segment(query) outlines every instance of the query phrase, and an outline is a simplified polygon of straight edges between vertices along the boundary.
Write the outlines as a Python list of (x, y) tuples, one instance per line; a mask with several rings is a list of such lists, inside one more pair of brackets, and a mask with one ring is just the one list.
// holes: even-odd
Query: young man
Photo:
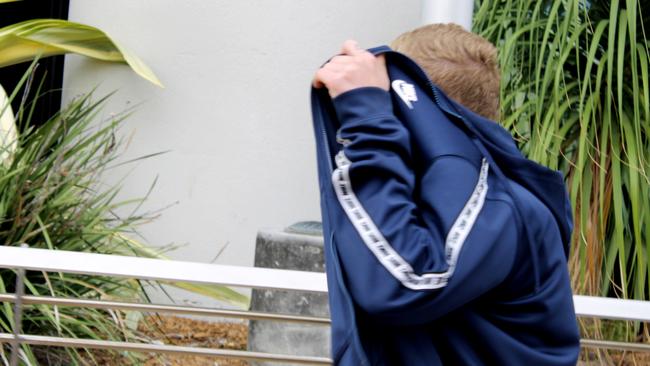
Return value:
[(430, 25), (399, 36), (392, 46), (415, 60), (427, 74), (405, 57), (384, 49), (377, 56), (359, 48), (354, 41), (345, 41), (340, 55), (335, 56), (314, 75), (312, 104), (317, 143), (332, 328), (332, 352), (335, 365), (575, 365), (579, 350), (579, 339), (566, 263), (572, 227), (571, 213), (562, 176), (522, 157), (509, 134), (498, 125), (499, 79), (495, 49), (490, 43), (454, 25)]

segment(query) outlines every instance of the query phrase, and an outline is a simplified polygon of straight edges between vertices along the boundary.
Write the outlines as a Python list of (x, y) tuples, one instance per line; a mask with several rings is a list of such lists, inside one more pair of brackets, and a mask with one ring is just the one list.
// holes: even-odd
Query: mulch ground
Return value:
[(593, 349), (584, 349), (583, 347), (580, 359), (577, 366), (646, 366), (650, 365), (650, 352), (628, 352), (609, 350), (607, 353), (594, 351)]
[[(247, 350), (248, 326), (244, 323), (218, 323), (171, 316), (149, 316), (140, 322), (139, 330), (145, 337), (155, 340), (161, 344), (177, 345), (220, 349)], [(232, 366), (248, 366), (247, 362), (242, 360), (208, 357), (146, 354), (142, 356), (138, 362), (133, 362), (112, 352), (97, 350), (92, 353), (96, 362), (89, 362), (88, 365), (117, 366)], [(577, 366), (633, 366), (650, 365), (650, 353), (622, 352), (610, 351), (606, 354), (592, 349), (583, 349)], [(50, 362), (49, 357), (42, 357), (43, 364), (50, 365), (63, 365), (67, 362)], [(52, 348), (45, 355), (53, 356)]]
[[(181, 317), (167, 316), (149, 316), (140, 322), (139, 330), (144, 337), (151, 339), (160, 344), (187, 346), (220, 349), (247, 350), (248, 326), (243, 323), (219, 323), (195, 320)], [(95, 362), (88, 362), (88, 365), (115, 366), (231, 366), (249, 366), (247, 362), (242, 360), (211, 357), (171, 355), (167, 354), (141, 354), (140, 360), (136, 362), (130, 361), (125, 357), (120, 356), (114, 352), (95, 350), (91, 352)]]
[[(150, 338), (159, 340), (166, 344), (218, 349), (247, 350), (248, 328), (246, 324), (240, 323), (217, 323), (170, 316), (163, 317), (159, 316), (148, 316), (139, 329)], [(152, 357), (145, 361), (144, 366), (244, 366), (248, 366), (247, 362), (240, 360), (192, 356), (158, 355)]]

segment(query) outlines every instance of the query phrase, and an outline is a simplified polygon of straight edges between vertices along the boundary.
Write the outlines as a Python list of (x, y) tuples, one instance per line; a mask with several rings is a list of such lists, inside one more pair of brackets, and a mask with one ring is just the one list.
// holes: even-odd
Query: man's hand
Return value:
[(334, 57), (320, 69), (316, 73), (313, 80), (313, 86), (317, 88), (324, 87), (328, 89), (329, 93), (332, 98), (350, 90), (362, 87), (378, 87), (388, 91), (389, 87), (389, 80), (383, 55), (376, 57), (370, 53), (364, 50), (359, 48), (357, 42), (349, 40), (344, 42), (340, 55)]

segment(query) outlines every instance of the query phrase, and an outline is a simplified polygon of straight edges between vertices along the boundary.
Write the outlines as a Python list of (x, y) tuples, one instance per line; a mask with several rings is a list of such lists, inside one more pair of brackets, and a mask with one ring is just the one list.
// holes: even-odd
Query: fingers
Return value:
[(347, 40), (342, 44), (341, 54), (333, 57), (316, 72), (312, 81), (313, 87), (318, 88), (326, 87), (332, 97), (351, 89), (364, 86), (376, 86), (386, 89), (387, 77), (385, 69), (385, 62), (383, 57), (375, 58), (375, 56), (365, 50), (360, 48), (357, 42), (353, 40)]
[(354, 53), (358, 46), (356, 41), (349, 40), (344, 43), (342, 51), (343, 54), (332, 57), (328, 62), (317, 71), (313, 78), (312, 83), (313, 87), (317, 88), (321, 88), (326, 86), (325, 80), (331, 75), (332, 71), (337, 71), (341, 69), (342, 65), (348, 63), (347, 57), (350, 51)]
[(361, 49), (356, 41), (352, 40), (346, 40), (343, 44), (341, 51), (342, 54), (347, 55), (352, 55), (352, 56), (365, 52), (365, 51)]
[(329, 66), (334, 65), (334, 67), (335, 67), (339, 65), (344, 65), (350, 63), (350, 57), (347, 55), (340, 55), (332, 57), (326, 65)]
[[(312, 81), (312, 85), (317, 88), (325, 87), (328, 80), (331, 80), (332, 77), (344, 69), (344, 61), (334, 62), (330, 61), (316, 72)], [(342, 56), (336, 56), (339, 57), (344, 57)]]
[(381, 66), (382, 65), (384, 68), (386, 64), (385, 58), (385, 55), (383, 54), (379, 54), (381, 55), (375, 56)]
[(312, 81), (312, 85), (317, 88), (327, 87), (328, 82), (330, 82), (335, 76), (337, 70), (333, 70), (329, 65), (322, 68), (317, 71)]
[(312, 86), (317, 89), (319, 89), (323, 87), (324, 85), (317, 77), (314, 77), (313, 81), (312, 79)]
[(313, 80), (312, 81), (312, 86), (315, 88), (321, 88), (325, 86), (325, 85), (323, 82), (323, 69), (319, 69), (314, 76)]

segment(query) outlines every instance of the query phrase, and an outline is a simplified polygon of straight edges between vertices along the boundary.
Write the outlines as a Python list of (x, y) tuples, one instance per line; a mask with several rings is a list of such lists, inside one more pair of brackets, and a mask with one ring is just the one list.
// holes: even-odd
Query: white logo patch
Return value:
[(418, 100), (415, 89), (414, 85), (405, 82), (405, 81), (397, 79), (392, 82), (392, 87), (397, 94), (405, 103), (410, 109), (413, 109), (413, 106), (411, 102), (414, 102)]

